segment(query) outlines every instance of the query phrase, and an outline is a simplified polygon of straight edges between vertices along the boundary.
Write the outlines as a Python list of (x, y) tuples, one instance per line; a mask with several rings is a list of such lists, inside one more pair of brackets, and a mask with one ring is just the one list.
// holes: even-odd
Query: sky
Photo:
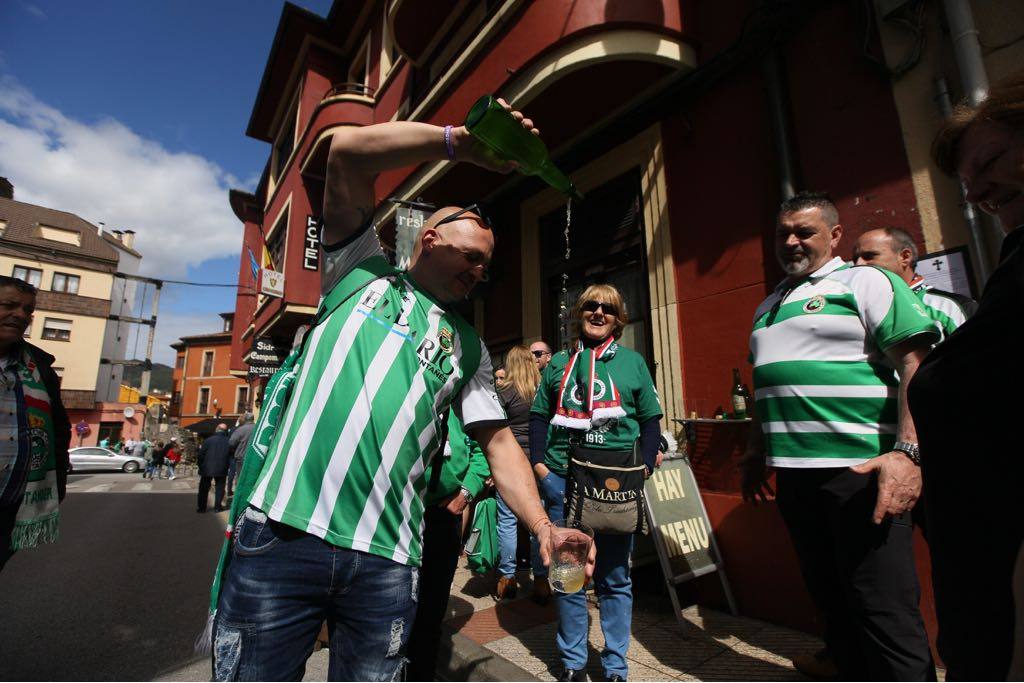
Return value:
[[(229, 188), (253, 191), (270, 153), (269, 144), (245, 137), (245, 131), (284, 3), (279, 0), (0, 0), (0, 174), (14, 183), (14, 199), (75, 213), (94, 224), (137, 231), (135, 248), (143, 255), (142, 274), (158, 278), (207, 283), (233, 283), (237, 280), (242, 228), (227, 202)], [(221, 330), (219, 313), (234, 310), (235, 289), (169, 284), (162, 289), (153, 360), (171, 365), (175, 354), (168, 345), (181, 336)], [(295, 3), (325, 17), (333, 0), (299, 0)], [(146, 330), (138, 344), (130, 336), (128, 348), (144, 352)]]

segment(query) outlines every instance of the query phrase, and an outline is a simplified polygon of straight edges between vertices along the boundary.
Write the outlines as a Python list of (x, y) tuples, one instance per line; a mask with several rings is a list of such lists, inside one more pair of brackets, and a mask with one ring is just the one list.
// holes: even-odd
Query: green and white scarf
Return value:
[(595, 348), (587, 348), (578, 340), (564, 371), (560, 385), (555, 413), (550, 422), (557, 426), (586, 431), (627, 415), (621, 405), (621, 396), (605, 363), (613, 358), (618, 348), (614, 338), (610, 337)]
[(11, 550), (19, 550), (56, 541), (59, 533), (59, 500), (57, 482), (54, 427), (50, 397), (36, 364), (27, 351), (23, 349), (18, 369), (23, 394), (28, 432), (28, 445), (29, 468), (25, 491), (17, 513), (10, 546)]

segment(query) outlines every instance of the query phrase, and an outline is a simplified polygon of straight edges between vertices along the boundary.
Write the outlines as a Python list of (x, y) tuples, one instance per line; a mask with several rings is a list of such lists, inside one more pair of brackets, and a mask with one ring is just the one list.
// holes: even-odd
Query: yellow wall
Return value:
[(0, 255), (0, 274), (11, 276), (16, 265), (43, 270), (40, 289), (48, 291), (51, 289), (54, 271), (79, 276), (80, 280), (78, 295), (110, 300), (113, 281), (113, 274), (93, 271), (66, 265), (58, 265), (34, 260), (30, 257), (20, 257), (14, 258), (4, 255)]
[[(899, 116), (927, 250), (934, 251), (968, 244), (969, 234), (960, 206), (959, 184), (944, 176), (930, 161), (930, 144), (942, 121), (942, 115), (935, 101), (935, 80), (941, 75), (945, 76), (954, 102), (960, 97), (961, 86), (948, 36), (940, 27), (938, 5), (931, 5), (927, 16), (925, 48), (917, 65), (893, 83), (893, 93)], [(990, 82), (995, 83), (1024, 65), (1024, 42), (1009, 43), (1024, 32), (1024, 3), (993, 0), (976, 0), (970, 3), (974, 19), (983, 47), (985, 66)], [(906, 54), (911, 45), (908, 31), (889, 22), (878, 21), (886, 60), (890, 66), (899, 62)], [(990, 264), (995, 264), (1002, 232), (990, 224), (982, 228)]]
[[(54, 368), (64, 368), (58, 373), (62, 378), (62, 389), (95, 391), (106, 321), (104, 318), (99, 318), (37, 309), (34, 316), (27, 339), (33, 344), (56, 357)], [(69, 342), (42, 339), (44, 319), (48, 317), (73, 321)]]

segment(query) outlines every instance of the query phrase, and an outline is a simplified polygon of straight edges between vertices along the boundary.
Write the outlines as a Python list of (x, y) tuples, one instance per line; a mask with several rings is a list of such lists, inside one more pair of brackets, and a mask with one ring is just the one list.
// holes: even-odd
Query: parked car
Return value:
[(77, 447), (69, 450), (70, 460), (69, 471), (73, 472), (107, 470), (121, 470), (127, 473), (136, 472), (145, 467), (145, 460), (140, 457), (118, 454), (108, 448), (96, 447)]

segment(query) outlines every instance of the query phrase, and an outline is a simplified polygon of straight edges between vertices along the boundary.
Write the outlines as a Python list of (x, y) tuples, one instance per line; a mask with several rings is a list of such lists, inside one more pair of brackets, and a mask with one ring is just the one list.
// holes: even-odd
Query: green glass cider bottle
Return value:
[(578, 201), (582, 201), (582, 196), (568, 177), (559, 170), (550, 160), (546, 146), (540, 138), (527, 130), (490, 95), (485, 95), (474, 104), (467, 116), (465, 124), (470, 133), (499, 158), (517, 162), (519, 171), (527, 175), (537, 175), (560, 192)]

